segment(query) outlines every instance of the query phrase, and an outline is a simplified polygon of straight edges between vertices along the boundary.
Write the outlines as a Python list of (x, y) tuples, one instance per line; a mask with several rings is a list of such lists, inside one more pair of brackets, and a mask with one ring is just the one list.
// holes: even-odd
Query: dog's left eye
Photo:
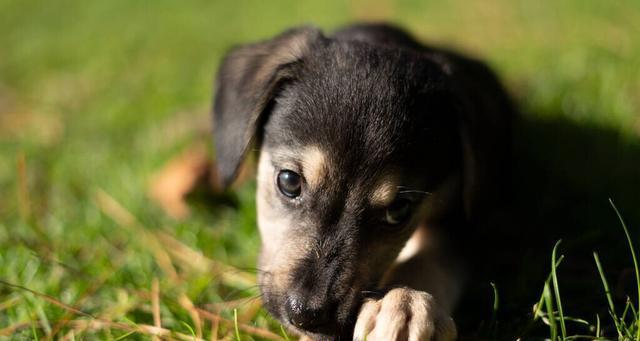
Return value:
[(401, 223), (405, 221), (409, 216), (411, 212), (411, 202), (407, 199), (399, 198), (394, 201), (387, 209), (385, 213), (385, 223), (392, 225), (396, 225)]
[(283, 170), (278, 173), (277, 180), (277, 185), (281, 193), (286, 196), (290, 198), (295, 198), (299, 196), (301, 192), (301, 187), (302, 183), (300, 175), (290, 170)]

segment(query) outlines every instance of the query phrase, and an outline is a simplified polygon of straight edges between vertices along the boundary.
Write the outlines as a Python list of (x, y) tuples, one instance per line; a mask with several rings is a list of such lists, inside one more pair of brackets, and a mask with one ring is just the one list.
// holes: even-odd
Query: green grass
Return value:
[[(606, 276), (597, 252), (593, 253), (595, 265), (602, 282), (603, 294), (607, 299), (609, 316), (613, 325), (613, 332), (609, 335), (602, 335), (600, 315), (596, 314), (594, 322), (590, 322), (585, 319), (570, 317), (565, 315), (562, 307), (560, 289), (558, 283), (558, 269), (563, 257), (555, 258), (560, 244), (559, 240), (552, 249), (551, 264), (551, 273), (545, 283), (542, 295), (534, 309), (534, 320), (540, 318), (549, 328), (550, 339), (563, 341), (576, 339), (593, 340), (607, 340), (617, 336), (617, 340), (640, 340), (640, 316), (638, 312), (640, 308), (640, 301), (635, 306), (628, 295), (621, 315), (617, 315), (618, 308), (614, 302)], [(611, 201), (611, 205), (617, 214), (628, 244), (629, 250), (634, 267), (633, 276), (637, 284), (636, 295), (640, 294), (640, 272), (637, 265), (635, 247), (626, 225), (616, 206)], [(584, 325), (589, 333), (567, 335), (566, 322)], [(546, 314), (541, 311), (542, 303), (546, 309)], [(553, 296), (551, 292), (551, 286), (553, 290)]]
[[(515, 132), (515, 211), (522, 225), (510, 232), (530, 231), (531, 247), (523, 247), (505, 234), (502, 247), (526, 250), (521, 273), (487, 280), (483, 297), (493, 297), (492, 281), (500, 293), (500, 311), (494, 315), (489, 309), (483, 318), (495, 320), (489, 331), (498, 339), (512, 339), (526, 329), (526, 339), (548, 338), (551, 332), (539, 321), (528, 327), (534, 318), (531, 307), (548, 275), (548, 252), (560, 237), (566, 259), (550, 281), (544, 301), (548, 322), (557, 322), (561, 286), (564, 313), (600, 321), (597, 334), (617, 338), (608, 311), (624, 337), (640, 331), (631, 321), (640, 308), (624, 298), (638, 294), (632, 288), (614, 285), (603, 294), (599, 277), (606, 270), (612, 280), (629, 268), (627, 249), (606, 199), (612, 197), (629, 223), (629, 242), (638, 240), (640, 155), (640, 3), (632, 0), (612, 2), (571, 0), (545, 3), (506, 0), (425, 2), (421, 1), (252, 1), (28, 1), (0, 0), (0, 281), (0, 338), (15, 339), (150, 339), (155, 332), (177, 339), (210, 338), (213, 329), (221, 337), (249, 339), (285, 338), (279, 325), (257, 306), (254, 265), (259, 243), (255, 229), (254, 182), (248, 181), (229, 197), (195, 201), (191, 216), (185, 220), (172, 220), (146, 195), (151, 176), (169, 160), (196, 141), (205, 141), (213, 74), (224, 53), (234, 44), (265, 38), (296, 24), (314, 23), (328, 30), (358, 19), (388, 19), (407, 27), (422, 39), (456, 47), (484, 58), (499, 72), (525, 113)], [(483, 316), (461, 314), (471, 339)], [(554, 333), (562, 337), (584, 332), (568, 321), (566, 333), (557, 325)], [(591, 251), (597, 250), (604, 263), (592, 264)], [(159, 290), (151, 290), (156, 279)]]

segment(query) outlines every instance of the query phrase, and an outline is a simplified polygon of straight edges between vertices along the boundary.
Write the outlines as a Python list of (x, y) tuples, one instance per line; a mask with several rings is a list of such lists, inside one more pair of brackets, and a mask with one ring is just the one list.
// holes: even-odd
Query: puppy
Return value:
[(495, 76), (484, 64), (448, 51), (423, 46), (402, 30), (386, 25), (368, 24), (347, 27), (328, 37), (314, 27), (293, 28), (272, 39), (235, 48), (224, 58), (217, 76), (213, 114), (217, 165), (223, 186), (231, 185), (245, 156), (256, 146), (260, 149), (257, 182), (258, 223), (262, 241), (259, 280), (265, 306), (271, 314), (292, 331), (315, 340), (455, 340), (457, 333), (451, 314), (467, 279), (466, 258), (477, 256), (474, 246), (487, 232), (484, 223), (504, 194), (512, 105)]

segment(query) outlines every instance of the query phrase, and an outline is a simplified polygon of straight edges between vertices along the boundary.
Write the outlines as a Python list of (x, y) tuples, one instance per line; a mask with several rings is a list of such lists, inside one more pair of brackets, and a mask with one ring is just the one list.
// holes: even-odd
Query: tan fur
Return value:
[(388, 206), (395, 198), (398, 191), (398, 177), (390, 172), (386, 172), (380, 177), (374, 186), (374, 189), (371, 195), (370, 200), (373, 206), (381, 207)]
[(423, 236), (426, 232), (422, 229), (417, 229), (414, 233), (410, 239), (407, 242), (396, 259), (396, 262), (399, 263), (405, 262), (409, 259), (417, 254), (420, 250), (424, 248), (427, 238)]
[(312, 146), (304, 149), (300, 154), (302, 159), (303, 175), (310, 187), (317, 187), (326, 176), (329, 168), (329, 160), (324, 151), (322, 151), (318, 146)]
[(261, 153), (258, 167), (257, 182), (257, 200), (258, 224), (262, 239), (263, 247), (263, 252), (269, 257), (276, 252), (276, 246), (281, 244), (286, 237), (286, 229), (290, 223), (286, 217), (278, 214), (274, 213), (270, 198), (273, 193), (274, 179), (274, 172), (271, 160), (270, 154), (265, 148)]
[(361, 308), (354, 331), (354, 340), (370, 340), (374, 341), (381, 340), (389, 341), (400, 340), (419, 341), (426, 340), (449, 341), (455, 340), (457, 335), (455, 325), (451, 319), (428, 293), (407, 288), (395, 288), (387, 293), (382, 299), (366, 301)]
[(270, 283), (278, 290), (284, 290), (288, 284), (288, 274), (293, 266), (294, 262), (310, 248), (310, 241), (301, 236), (293, 235), (290, 230), (296, 223), (298, 227), (302, 222), (293, 222), (288, 215), (281, 212), (274, 206), (276, 192), (275, 185), (275, 169), (272, 164), (270, 151), (265, 148), (261, 151), (258, 169), (257, 200), (258, 224), (262, 240), (261, 271), (271, 274)]

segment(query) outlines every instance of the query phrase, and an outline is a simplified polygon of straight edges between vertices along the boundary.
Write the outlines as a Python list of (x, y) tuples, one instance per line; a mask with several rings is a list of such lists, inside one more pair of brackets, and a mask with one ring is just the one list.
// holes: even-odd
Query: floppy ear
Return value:
[(295, 66), (301, 63), (315, 41), (321, 37), (320, 31), (310, 27), (303, 27), (287, 31), (271, 40), (243, 46), (233, 49), (224, 59), (219, 69), (217, 78), (213, 112), (215, 149), (218, 172), (222, 186), (226, 189), (235, 179), (239, 167), (252, 144), (260, 127), (260, 123), (265, 121), (266, 112), (278, 89), (282, 83), (295, 77)]
[(516, 110), (506, 92), (495, 75), (486, 65), (470, 59), (460, 60), (466, 64), (463, 72), (454, 72), (453, 76), (456, 83), (457, 100), (459, 115), (459, 123), (462, 151), (462, 189), (464, 209), (468, 219), (475, 222), (486, 221), (487, 215), (491, 213), (497, 205), (505, 199), (510, 181), (511, 129), (512, 118), (516, 116)]

